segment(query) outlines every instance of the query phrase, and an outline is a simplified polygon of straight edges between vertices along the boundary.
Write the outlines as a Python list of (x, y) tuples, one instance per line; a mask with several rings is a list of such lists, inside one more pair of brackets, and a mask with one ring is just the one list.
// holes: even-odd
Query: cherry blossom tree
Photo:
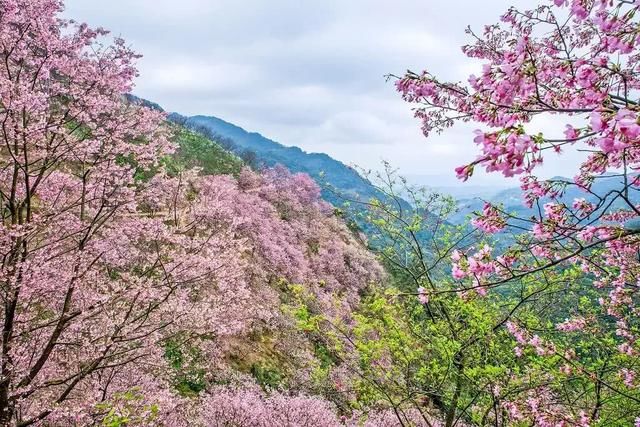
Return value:
[[(0, 5), (0, 38), (3, 65), (0, 74), (0, 115), (2, 122), (0, 157), (0, 301), (2, 305), (0, 351), (0, 424), (25, 426), (35, 424), (88, 425), (96, 422), (183, 425), (194, 422), (194, 400), (178, 393), (167, 347), (197, 348), (205, 364), (203, 384), (223, 364), (228, 337), (247, 336), (257, 323), (274, 329), (287, 321), (279, 310), (278, 281), (306, 284), (322, 298), (326, 310), (333, 309), (332, 294), (345, 293), (350, 304), (356, 303), (358, 291), (381, 276), (381, 268), (320, 199), (318, 186), (307, 176), (278, 169), (259, 174), (244, 170), (237, 179), (231, 176), (204, 176), (197, 170), (182, 171), (169, 177), (158, 160), (174, 152), (164, 115), (122, 95), (132, 91), (137, 55), (120, 39), (105, 43), (107, 32), (59, 18), (63, 5), (56, 0), (1, 0)], [(330, 409), (327, 403), (319, 403), (319, 409)]]
[(343, 425), (335, 414), (335, 410), (327, 400), (302, 396), (288, 396), (277, 392), (267, 396), (259, 389), (244, 386), (242, 389), (219, 388), (214, 390), (204, 398), (201, 417), (205, 425), (213, 427), (221, 427), (231, 425), (242, 427), (266, 427), (276, 425), (294, 427), (336, 427)]
[[(0, 112), (2, 119), (0, 206), (2, 218), (0, 237), (2, 299), (2, 333), (0, 355), (0, 425), (28, 425), (40, 423), (85, 424), (111, 415), (114, 408), (143, 396), (138, 406), (150, 414), (169, 414), (179, 402), (166, 381), (163, 342), (176, 334), (185, 339), (235, 333), (247, 324), (234, 313), (252, 316), (246, 305), (251, 295), (244, 281), (242, 256), (244, 242), (219, 225), (218, 218), (192, 207), (182, 222), (170, 210), (158, 215), (149, 208), (150, 200), (176, 200), (177, 188), (146, 186), (137, 179), (139, 172), (155, 167), (160, 157), (172, 152), (162, 114), (126, 101), (122, 94), (131, 92), (137, 56), (118, 38), (111, 44), (102, 44), (106, 32), (58, 18), (63, 4), (54, 0), (6, 1), (0, 2), (0, 37), (3, 65), (0, 75)], [(206, 203), (207, 193), (202, 193), (193, 203)]]
[[(545, 364), (526, 367), (530, 375), (539, 375), (540, 381), (522, 381), (523, 394), (509, 397), (505, 407), (514, 422), (528, 422), (538, 425), (585, 425), (625, 421), (631, 423), (640, 410), (636, 381), (639, 351), (638, 294), (640, 266), (638, 251), (640, 244), (639, 210), (640, 128), (638, 113), (639, 2), (623, 0), (553, 0), (526, 12), (511, 7), (497, 24), (487, 25), (481, 35), (468, 30), (475, 42), (462, 48), (467, 56), (482, 63), (482, 74), (470, 76), (467, 83), (445, 82), (428, 72), (407, 74), (396, 82), (405, 100), (416, 105), (415, 114), (421, 121), (425, 135), (442, 131), (458, 122), (481, 123), (474, 138), (480, 153), (471, 162), (456, 169), (458, 177), (465, 181), (479, 168), (520, 179), (525, 204), (531, 209), (532, 217), (519, 217), (489, 202), (472, 223), (479, 229), (512, 241), (507, 250), (499, 252), (490, 244), (452, 253), (453, 275), (458, 282), (457, 293), (509, 293), (554, 292), (556, 298), (521, 302), (507, 325), (517, 342), (516, 352), (524, 362), (542, 358)], [(573, 180), (543, 180), (535, 176), (546, 157), (568, 152), (582, 153), (584, 160), (575, 168)], [(604, 194), (594, 191), (594, 182), (612, 176), (619, 180), (618, 187)], [(558, 134), (547, 135), (534, 130), (544, 120), (558, 124)], [(579, 189), (585, 196), (568, 202), (563, 197), (572, 186)], [(614, 401), (625, 409), (616, 409)]]
[(135, 169), (150, 166), (158, 155), (171, 148), (159, 128), (161, 115), (123, 102), (122, 94), (128, 92), (136, 72), (133, 63), (137, 56), (120, 40), (106, 47), (96, 41), (107, 33), (58, 19), (62, 5), (56, 1), (6, 1), (0, 3), (0, 38), (3, 67), (0, 79), (0, 99), (2, 122), (2, 152), (0, 195), (2, 214), (1, 236), (2, 328), (0, 398), (0, 424), (30, 425), (50, 416), (58, 407), (73, 399), (91, 381), (107, 395), (108, 383), (117, 384), (112, 371), (143, 356), (142, 343), (150, 341), (167, 322), (160, 312), (160, 303), (174, 294), (178, 286), (171, 278), (179, 268), (179, 259), (160, 263), (161, 250), (153, 250), (161, 240), (173, 239), (150, 221), (135, 221), (136, 203), (132, 186)]

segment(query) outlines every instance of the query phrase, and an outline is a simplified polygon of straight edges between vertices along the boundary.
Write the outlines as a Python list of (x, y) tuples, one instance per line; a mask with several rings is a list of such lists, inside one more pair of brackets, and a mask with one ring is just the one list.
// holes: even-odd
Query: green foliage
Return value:
[[(353, 316), (353, 325), (349, 333), (350, 346), (345, 347), (338, 336), (327, 334), (327, 339), (345, 360), (355, 355), (356, 367), (361, 377), (355, 379), (353, 386), (357, 393), (357, 404), (363, 406), (374, 405), (381, 400), (393, 405), (403, 402), (411, 402), (422, 409), (425, 404), (442, 417), (450, 410), (453, 401), (458, 408), (471, 404), (491, 406), (492, 398), (487, 383), (502, 382), (517, 365), (513, 353), (513, 340), (504, 331), (494, 332), (492, 326), (499, 317), (499, 310), (497, 305), (480, 301), (461, 302), (457, 296), (446, 296), (432, 300), (428, 305), (420, 305), (412, 297), (396, 297), (401, 293), (396, 289), (377, 290), (364, 299), (358, 310)], [(467, 421), (471, 421), (472, 415), (467, 415)]]
[(181, 126), (174, 126), (174, 141), (178, 147), (176, 153), (165, 160), (166, 165), (168, 172), (174, 174), (195, 167), (201, 168), (203, 174), (209, 175), (228, 174), (238, 175), (244, 163), (233, 154), (225, 149), (214, 141), (199, 133), (187, 129)]
[[(515, 341), (503, 326), (505, 316), (517, 302), (517, 298), (500, 294), (481, 298), (473, 292), (463, 298), (456, 292), (458, 284), (451, 278), (449, 260), (452, 248), (482, 243), (464, 227), (454, 226), (445, 220), (455, 209), (455, 204), (450, 198), (407, 187), (397, 190), (396, 185), (405, 181), (395, 178), (392, 170), (387, 170), (387, 181), (377, 187), (385, 198), (370, 200), (364, 213), (372, 247), (389, 271), (388, 282), (383, 286), (372, 286), (363, 294), (359, 304), (352, 313), (322, 314), (313, 309), (318, 305), (304, 289), (293, 287), (292, 311), (300, 330), (317, 338), (322, 352), (315, 357), (328, 363), (322, 364), (325, 376), (331, 376), (331, 370), (352, 372), (347, 389), (352, 390), (351, 406), (357, 409), (380, 405), (383, 401), (388, 407), (414, 409), (452, 425), (456, 419), (467, 424), (486, 424), (489, 411), (499, 403), (494, 384), (508, 384), (511, 375), (521, 368), (513, 350)], [(428, 291), (429, 301), (422, 305), (415, 294), (421, 288)], [(399, 194), (411, 201), (409, 208)]]
[(324, 342), (320, 340), (317, 340), (313, 342), (314, 355), (319, 362), (319, 366), (321, 370), (326, 370), (331, 367), (337, 365), (338, 361), (336, 360), (335, 356)]
[(193, 396), (198, 394), (205, 389), (206, 385), (205, 377), (206, 371), (206, 365), (201, 351), (190, 343), (183, 342), (178, 338), (166, 342), (164, 348), (165, 350), (164, 355), (170, 366), (173, 370), (173, 385), (177, 392), (183, 396)]
[(310, 333), (318, 330), (319, 324), (323, 319), (322, 315), (318, 313), (315, 313), (311, 305), (314, 300), (312, 294), (302, 285), (288, 285), (287, 290), (289, 304), (283, 306), (283, 311), (289, 314), (296, 320), (298, 329), (306, 333)]
[(159, 408), (156, 404), (143, 404), (144, 400), (144, 396), (139, 388), (135, 388), (124, 392), (114, 394), (111, 400), (97, 404), (95, 409), (100, 413), (104, 413), (101, 424), (103, 427), (114, 427), (137, 426), (153, 425), (157, 419)]
[(283, 383), (285, 376), (280, 370), (263, 362), (259, 363), (256, 363), (251, 366), (250, 372), (259, 385), (266, 389), (278, 389)]

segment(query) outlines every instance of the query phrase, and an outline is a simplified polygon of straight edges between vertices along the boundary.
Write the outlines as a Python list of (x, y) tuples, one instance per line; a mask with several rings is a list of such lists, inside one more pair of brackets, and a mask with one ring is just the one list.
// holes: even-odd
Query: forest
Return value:
[[(61, 0), (0, 0), (0, 426), (405, 427), (529, 426), (552, 427), (640, 426), (640, 0), (541, 0), (527, 11), (513, 7), (479, 33), (469, 30), (461, 53), (480, 65), (481, 73), (461, 83), (420, 70), (388, 77), (427, 138), (462, 122), (477, 125), (469, 162), (455, 170), (460, 181), (472, 181), (479, 170), (517, 180), (520, 205), (496, 200), (476, 201), (471, 212), (462, 211), (456, 198), (410, 184), (389, 162), (372, 172), (348, 168), (325, 155), (308, 155), (211, 119), (190, 119), (165, 112), (160, 106), (132, 95), (140, 56), (125, 39), (64, 17)], [(543, 179), (536, 175), (546, 159), (580, 152), (583, 161), (566, 165), (568, 178)], [(555, 135), (531, 131), (531, 122), (557, 123)], [(231, 132), (222, 136), (206, 124)]]

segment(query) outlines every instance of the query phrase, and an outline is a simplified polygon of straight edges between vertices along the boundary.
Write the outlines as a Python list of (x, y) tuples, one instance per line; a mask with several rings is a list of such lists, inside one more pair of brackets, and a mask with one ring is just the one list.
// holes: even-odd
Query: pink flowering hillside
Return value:
[[(230, 381), (226, 377), (251, 373), (267, 387), (303, 382), (314, 358), (310, 341), (294, 329), (291, 317), (279, 308), (293, 284), (303, 285), (319, 299), (318, 311), (348, 312), (358, 303), (358, 294), (382, 277), (382, 269), (319, 197), (319, 187), (308, 177), (277, 169), (256, 173), (245, 169), (236, 176), (205, 176), (198, 170), (173, 169), (169, 175), (161, 165), (176, 150), (163, 114), (124, 100), (123, 94), (131, 92), (137, 56), (121, 38), (105, 44), (107, 32), (60, 19), (61, 3), (54, 0), (0, 1), (0, 39), (4, 65), (0, 74), (0, 102), (3, 127), (0, 169), (2, 321), (0, 399), (0, 425), (190, 425), (194, 422), (213, 423), (198, 402), (215, 382)], [(312, 410), (283, 396), (271, 398), (280, 405), (299, 405), (300, 415), (287, 415), (294, 424)], [(329, 402), (320, 402), (316, 410), (338, 415)], [(277, 365), (277, 373), (262, 365)]]
[[(640, 425), (640, 0), (542, 0), (525, 11), (512, 7), (496, 23), (468, 33), (471, 43), (461, 49), (478, 71), (464, 82), (449, 82), (427, 71), (395, 77), (395, 87), (419, 120), (427, 137), (462, 122), (477, 125), (467, 140), (477, 153), (455, 171), (461, 181), (473, 180), (480, 170), (520, 182), (521, 209), (478, 199), (480, 208), (467, 219), (454, 198), (413, 186), (385, 161), (380, 171), (361, 174), (326, 156), (283, 146), (217, 119), (198, 117), (209, 125), (199, 128), (166, 115), (157, 105), (132, 96), (139, 57), (123, 39), (65, 18), (63, 0), (0, 0), (0, 426), (395, 427), (592, 427)], [(325, 164), (341, 172), (323, 188), (308, 175), (272, 164), (285, 153), (292, 170), (315, 173)], [(351, 113), (327, 126), (332, 131), (371, 125), (377, 133), (387, 126)], [(553, 156), (562, 156), (569, 178), (544, 179), (544, 164)], [(324, 95), (317, 104), (303, 96), (316, 115), (324, 109)], [(312, 86), (285, 94), (325, 94)], [(218, 128), (243, 141), (232, 142), (214, 132)], [(411, 30), (387, 44), (410, 42)], [(238, 152), (241, 142), (257, 150)]]

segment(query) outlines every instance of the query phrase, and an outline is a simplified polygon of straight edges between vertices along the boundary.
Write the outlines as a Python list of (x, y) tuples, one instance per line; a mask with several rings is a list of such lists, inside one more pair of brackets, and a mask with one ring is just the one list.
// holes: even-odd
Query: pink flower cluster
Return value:
[(504, 229), (508, 224), (498, 209), (490, 203), (485, 203), (482, 213), (471, 221), (472, 225), (488, 233), (497, 233)]
[(474, 253), (470, 255), (457, 250), (453, 252), (451, 257), (452, 261), (452, 275), (457, 280), (462, 280), (466, 278), (471, 278), (472, 282), (471, 289), (481, 296), (487, 295), (488, 288), (485, 285), (488, 278), (498, 271), (500, 267), (498, 263), (492, 258), (492, 247), (485, 245)]
[(538, 356), (542, 356), (554, 354), (556, 351), (554, 344), (544, 340), (536, 334), (531, 334), (527, 331), (519, 326), (515, 322), (507, 321), (506, 327), (510, 334), (515, 338), (518, 345), (515, 348), (515, 354), (519, 357), (523, 355), (523, 350), (528, 346), (532, 347)]
[(587, 325), (587, 320), (583, 317), (576, 317), (569, 319), (567, 319), (563, 322), (556, 325), (556, 329), (566, 332), (571, 332), (580, 331), (584, 330)]

